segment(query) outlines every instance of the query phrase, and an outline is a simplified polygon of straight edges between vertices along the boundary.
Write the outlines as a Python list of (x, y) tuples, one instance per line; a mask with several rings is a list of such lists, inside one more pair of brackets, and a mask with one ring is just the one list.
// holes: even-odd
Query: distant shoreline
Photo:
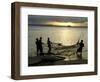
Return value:
[(36, 24), (28, 24), (28, 26), (35, 26), (48, 27), (60, 27), (73, 28), (81, 28), (79, 27), (83, 28), (87, 28), (89, 26), (65, 26), (53, 25), (48, 25)]

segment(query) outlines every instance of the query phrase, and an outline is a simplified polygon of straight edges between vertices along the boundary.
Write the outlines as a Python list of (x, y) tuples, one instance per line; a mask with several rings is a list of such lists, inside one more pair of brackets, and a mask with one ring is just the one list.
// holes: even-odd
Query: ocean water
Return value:
[(52, 42), (57, 43), (61, 43), (66, 46), (68, 45), (72, 45), (74, 44), (79, 40), (83, 40), (84, 42), (84, 47), (83, 51), (86, 51), (83, 53), (85, 53), (84, 57), (87, 58), (87, 52), (86, 52), (88, 48), (87, 49), (88, 45), (88, 42), (87, 44), (88, 40), (88, 35), (87, 37), (88, 33), (88, 28), (82, 27), (49, 27), (45, 26), (47, 27), (39, 26), (28, 26), (28, 56), (36, 56), (36, 43), (35, 45), (36, 38), (38, 38), (42, 37), (42, 41), (43, 43), (47, 43), (47, 38), (49, 37), (51, 41)]

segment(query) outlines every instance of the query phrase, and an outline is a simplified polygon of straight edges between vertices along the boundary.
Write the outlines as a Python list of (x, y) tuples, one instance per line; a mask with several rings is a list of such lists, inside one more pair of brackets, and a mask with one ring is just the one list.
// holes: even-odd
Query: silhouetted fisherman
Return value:
[(49, 37), (47, 41), (48, 46), (49, 50), (48, 48), (48, 53), (51, 53), (51, 42)]
[(39, 44), (39, 46), (40, 54), (43, 55), (43, 48), (42, 43), (43, 45), (42, 41), (42, 37), (40, 37)]
[(79, 49), (78, 47), (76, 54), (77, 52), (77, 57), (78, 59), (82, 59), (82, 50), (84, 46), (83, 40), (81, 40), (81, 42), (79, 44)]
[(38, 57), (39, 53), (39, 42), (38, 38), (36, 38), (36, 42), (34, 43), (36, 43), (37, 55)]

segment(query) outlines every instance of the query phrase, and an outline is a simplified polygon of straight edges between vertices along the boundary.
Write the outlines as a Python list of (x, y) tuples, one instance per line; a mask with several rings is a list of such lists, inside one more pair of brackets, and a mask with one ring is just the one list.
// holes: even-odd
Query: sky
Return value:
[(80, 26), (78, 27), (82, 26), (86, 27), (87, 25), (87, 21), (88, 21), (87, 17), (76, 17), (62, 16), (50, 16), (36, 15), (28, 15), (28, 25), (39, 26), (65, 26), (63, 27), (71, 26), (75, 26), (73, 27), (78, 26), (76, 27)]

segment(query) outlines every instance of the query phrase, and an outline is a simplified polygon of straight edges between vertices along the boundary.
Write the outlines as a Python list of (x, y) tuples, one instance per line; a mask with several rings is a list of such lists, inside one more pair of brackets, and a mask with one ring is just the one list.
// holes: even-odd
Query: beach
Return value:
[[(87, 46), (88, 48), (87, 40), (88, 42), (87, 37), (87, 28), (81, 28), (77, 27), (79, 28), (75, 27), (76, 28), (69, 27), (71, 28), (67, 27), (49, 27), (33, 26), (29, 26), (28, 31), (28, 57), (29, 63), (28, 61), (29, 66), (37, 66), (41, 65), (39, 66), (52, 65), (64, 65), (64, 64), (68, 65), (75, 64), (87, 64), (88, 62), (87, 63), (88, 55), (88, 50)], [(64, 47), (76, 44), (79, 39), (80, 42), (81, 38), (84, 42), (84, 46), (85, 45), (83, 49), (82, 56), (83, 60), (81, 61), (76, 59), (78, 58), (76, 56), (75, 53), (77, 49), (76, 47), (74, 48), (70, 48), (60, 49), (56, 50), (52, 48), (51, 52), (54, 54), (48, 54), (48, 56), (53, 56), (51, 55), (55, 56), (64, 57), (64, 59), (62, 60), (53, 61), (53, 62), (41, 60), (41, 58), (37, 56), (36, 51), (36, 46), (35, 41), (36, 43), (36, 38), (39, 38), (42, 37), (42, 42), (44, 43), (43, 46), (43, 52), (46, 53), (48, 52), (47, 42), (47, 38), (49, 37), (51, 42), (54, 43), (58, 44), (60, 43), (63, 45), (61, 46), (66, 46)], [(55, 47), (55, 44), (52, 44), (52, 46), (57, 48), (60, 47), (56, 45)]]

